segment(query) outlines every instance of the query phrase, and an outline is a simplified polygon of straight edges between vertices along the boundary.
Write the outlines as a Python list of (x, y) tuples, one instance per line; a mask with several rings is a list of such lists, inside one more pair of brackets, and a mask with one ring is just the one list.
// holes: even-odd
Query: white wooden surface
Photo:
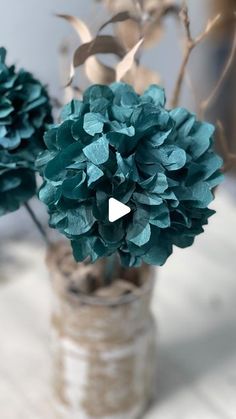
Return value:
[[(154, 390), (156, 402), (144, 419), (236, 419), (236, 203), (226, 192), (220, 191), (214, 205), (218, 214), (212, 218), (206, 234), (199, 237), (192, 248), (185, 250), (176, 250), (174, 255), (159, 272), (153, 307), (159, 326), (159, 343), (157, 383)], [(1, 239), (0, 311), (0, 419), (55, 419), (50, 404), (50, 361), (49, 328), (50, 294), (48, 278), (44, 263), (44, 253), (43, 244), (35, 238), (12, 241), (13, 234), (8, 244)], [(2, 222), (0, 226), (1, 238), (6, 236), (6, 229)]]

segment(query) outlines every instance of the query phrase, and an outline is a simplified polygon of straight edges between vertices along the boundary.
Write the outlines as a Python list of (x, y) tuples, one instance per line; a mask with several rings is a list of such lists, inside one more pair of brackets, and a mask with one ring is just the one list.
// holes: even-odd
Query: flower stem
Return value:
[(50, 242), (46, 233), (46, 232), (37, 218), (34, 212), (28, 203), (26, 202), (24, 205), (33, 222), (37, 228), (44, 240), (47, 246), (51, 243)]
[(106, 258), (105, 276), (104, 282), (106, 286), (108, 286), (113, 282), (114, 274), (115, 276), (117, 257), (115, 253), (110, 256)]

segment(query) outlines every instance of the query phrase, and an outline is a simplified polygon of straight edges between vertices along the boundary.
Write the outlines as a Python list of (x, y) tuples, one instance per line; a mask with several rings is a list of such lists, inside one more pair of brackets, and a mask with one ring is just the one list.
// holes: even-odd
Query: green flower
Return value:
[(29, 199), (34, 195), (36, 190), (35, 173), (35, 160), (40, 151), (45, 149), (43, 138), (44, 132), (48, 123), (52, 122), (51, 111), (48, 95), (45, 88), (30, 73), (23, 70), (16, 71), (14, 66), (8, 67), (5, 62), (6, 52), (5, 48), (0, 48), (0, 215), (18, 209), (20, 205)]
[[(181, 108), (165, 110), (165, 95), (162, 88), (153, 85), (141, 96), (135, 93), (132, 87), (123, 83), (116, 83), (109, 86), (92, 85), (84, 94), (83, 101), (74, 100), (65, 107), (62, 113), (62, 122), (52, 127), (45, 135), (45, 142), (48, 150), (39, 157), (38, 164), (41, 169), (44, 181), (39, 193), (40, 199), (47, 205), (50, 216), (50, 225), (71, 240), (75, 259), (80, 262), (90, 255), (91, 262), (118, 251), (123, 266), (138, 266), (143, 261), (149, 264), (162, 265), (171, 253), (174, 245), (185, 247), (192, 245), (195, 236), (203, 232), (203, 226), (214, 212), (207, 208), (214, 197), (212, 191), (222, 178), (220, 171), (222, 161), (213, 151), (213, 126), (207, 123), (196, 121), (196, 116)], [(112, 197), (131, 207), (131, 213), (113, 223), (108, 221), (108, 200)]]

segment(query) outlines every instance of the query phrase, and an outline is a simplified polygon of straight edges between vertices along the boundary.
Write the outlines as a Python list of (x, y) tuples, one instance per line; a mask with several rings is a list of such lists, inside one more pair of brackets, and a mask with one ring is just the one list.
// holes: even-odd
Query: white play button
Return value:
[(112, 222), (113, 222), (119, 219), (128, 214), (131, 210), (128, 206), (122, 203), (114, 198), (110, 198), (109, 201), (109, 221)]

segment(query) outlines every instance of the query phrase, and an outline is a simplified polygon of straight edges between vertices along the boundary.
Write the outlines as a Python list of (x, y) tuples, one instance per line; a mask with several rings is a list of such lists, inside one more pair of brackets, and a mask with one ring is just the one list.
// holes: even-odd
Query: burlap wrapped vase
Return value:
[[(48, 264), (52, 280), (53, 296), (52, 324), (53, 334), (53, 380), (54, 400), (58, 419), (134, 419), (141, 418), (151, 398), (155, 368), (155, 358), (156, 350), (155, 339), (156, 335), (155, 324), (150, 309), (150, 302), (153, 289), (153, 273), (148, 266), (124, 272), (125, 279), (117, 279), (112, 285), (104, 287), (98, 287), (98, 283), (104, 273), (104, 261), (94, 264), (77, 264), (75, 268), (67, 247), (63, 246), (55, 246), (49, 251)], [(87, 287), (91, 288), (86, 290), (87, 294), (80, 290)]]

